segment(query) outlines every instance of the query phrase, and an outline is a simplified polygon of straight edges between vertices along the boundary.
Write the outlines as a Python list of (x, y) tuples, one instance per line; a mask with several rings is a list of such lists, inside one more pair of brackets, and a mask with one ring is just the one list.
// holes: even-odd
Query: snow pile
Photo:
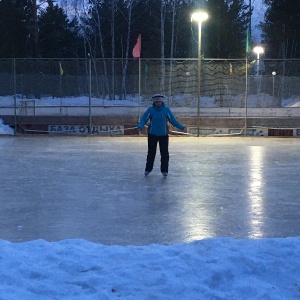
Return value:
[(10, 127), (7, 124), (6, 126), (1, 118), (0, 120), (0, 135), (14, 135), (14, 129)]
[(300, 107), (300, 98), (299, 96), (296, 96), (283, 100), (283, 105), (286, 107)]
[(147, 246), (106, 246), (81, 240), (66, 240), (58, 242), (47, 242), (43, 240), (14, 244), (0, 239), (1, 256), (0, 283), (0, 299), (7, 299), (156, 299), (300, 299), (300, 238), (270, 239), (245, 239), (215, 238), (202, 240), (185, 244), (176, 244), (168, 246), (154, 244)]
[[(80, 97), (56, 98), (50, 97), (44, 97), (40, 99), (32, 99), (35, 101), (35, 105), (38, 106), (89, 106), (90, 102), (90, 98), (86, 96), (82, 96)], [(124, 106), (128, 107), (133, 106), (135, 107), (138, 106), (138, 103), (128, 100), (110, 100), (98, 98), (91, 98), (91, 106)]]

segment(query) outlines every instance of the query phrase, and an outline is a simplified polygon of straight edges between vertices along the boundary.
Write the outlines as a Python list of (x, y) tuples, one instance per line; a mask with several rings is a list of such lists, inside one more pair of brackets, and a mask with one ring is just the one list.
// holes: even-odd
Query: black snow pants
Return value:
[(161, 172), (168, 172), (169, 158), (168, 145), (169, 147), (169, 137), (168, 135), (164, 136), (158, 136), (148, 134), (148, 150), (146, 166), (145, 171), (147, 171), (151, 172), (153, 168), (157, 147), (157, 143), (159, 143), (160, 152), (161, 156)]

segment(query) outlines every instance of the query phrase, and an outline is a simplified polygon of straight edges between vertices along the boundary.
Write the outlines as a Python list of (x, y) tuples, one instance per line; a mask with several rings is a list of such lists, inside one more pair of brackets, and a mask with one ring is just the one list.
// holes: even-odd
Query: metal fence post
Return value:
[(245, 130), (244, 135), (247, 136), (247, 122), (248, 106), (248, 58), (246, 53), (246, 66), (245, 71), (246, 75), (245, 86), (245, 126), (244, 124)]
[(13, 62), (13, 66), (14, 82), (14, 134), (17, 134), (17, 106), (16, 95), (17, 91), (16, 84), (16, 60), (14, 57)]
[(89, 56), (88, 60), (89, 72), (89, 134), (92, 134), (92, 118), (91, 101), (91, 90), (92, 86), (91, 79), (92, 81), (91, 70), (91, 59)]

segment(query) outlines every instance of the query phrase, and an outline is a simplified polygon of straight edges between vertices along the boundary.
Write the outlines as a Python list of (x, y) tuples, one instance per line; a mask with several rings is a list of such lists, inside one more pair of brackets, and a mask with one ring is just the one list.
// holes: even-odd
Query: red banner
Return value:
[(132, 54), (134, 58), (140, 58), (141, 52), (141, 34), (139, 34), (138, 37), (137, 41), (133, 49)]

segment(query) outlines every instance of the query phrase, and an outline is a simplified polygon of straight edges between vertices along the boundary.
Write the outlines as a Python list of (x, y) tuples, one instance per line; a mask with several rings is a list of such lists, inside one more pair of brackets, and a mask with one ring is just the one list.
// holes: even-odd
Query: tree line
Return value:
[[(251, 21), (252, 5), (242, 0), (92, 0), (85, 1), (65, 0), (59, 4), (52, 0), (1, 0), (0, 5), (0, 58), (83, 58), (87, 57), (102, 58), (132, 58), (131, 51), (140, 33), (142, 37), (142, 58), (197, 58), (198, 34), (198, 25), (191, 22), (191, 14), (196, 8), (205, 9), (209, 15), (209, 19), (202, 25), (202, 55), (207, 58), (245, 58), (246, 33)], [(268, 8), (264, 20), (260, 25), (262, 29), (267, 58), (295, 58), (300, 57), (300, 0), (263, 0)]]
[(300, 0), (264, 0), (264, 3), (268, 6), (265, 17), (265, 22), (261, 22), (261, 26), (267, 55), (271, 58), (278, 58), (282, 59), (291, 58), (300, 58)]

